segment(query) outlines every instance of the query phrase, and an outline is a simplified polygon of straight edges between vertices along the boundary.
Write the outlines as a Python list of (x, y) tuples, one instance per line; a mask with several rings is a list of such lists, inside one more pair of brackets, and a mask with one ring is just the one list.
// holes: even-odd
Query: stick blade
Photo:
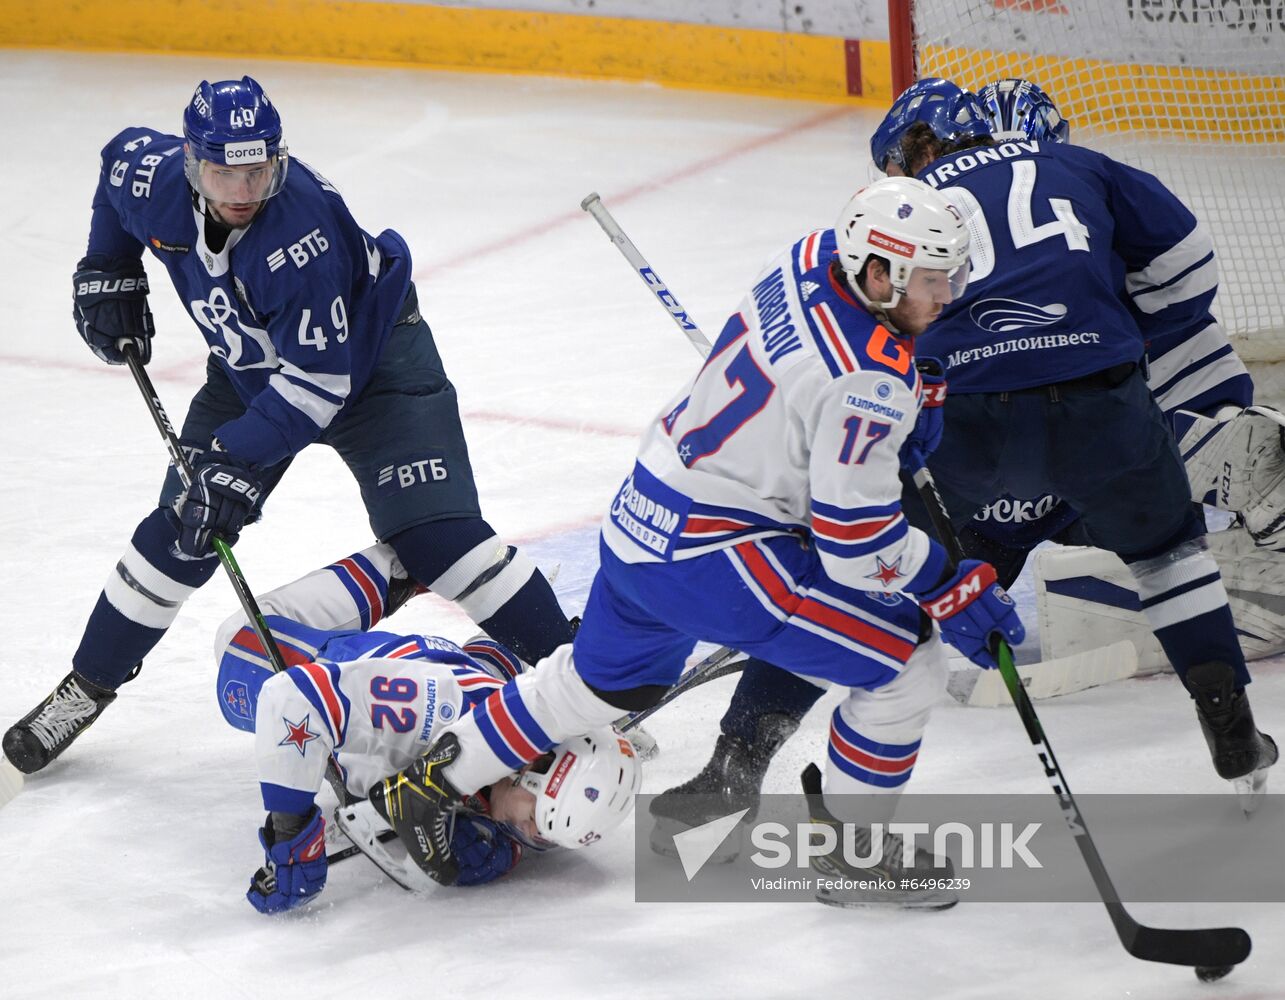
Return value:
[(1247, 959), (1252, 947), (1251, 938), (1245, 930), (1236, 927), (1183, 930), (1154, 928), (1139, 925), (1135, 940), (1125, 945), (1132, 956), (1143, 960), (1194, 967), (1220, 967), (1237, 965)]
[[(1131, 641), (1126, 639), (1100, 648), (1052, 660), (1019, 666), (1018, 673), (1029, 696), (1034, 700), (1041, 700), (1081, 691), (1134, 676), (1138, 668), (1137, 652)], [(973, 707), (995, 707), (1012, 705), (1012, 701), (1000, 671), (970, 667), (951, 672), (947, 689), (956, 702)]]
[(0, 755), (0, 809), (22, 791), (24, 784), (24, 775), (6, 758)]

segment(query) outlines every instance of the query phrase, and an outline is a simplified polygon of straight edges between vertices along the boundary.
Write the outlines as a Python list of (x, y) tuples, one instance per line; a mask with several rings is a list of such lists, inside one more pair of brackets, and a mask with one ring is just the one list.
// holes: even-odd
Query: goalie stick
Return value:
[[(1032, 701), (1074, 693), (1135, 676), (1138, 670), (1138, 655), (1134, 644), (1127, 638), (1106, 646), (1059, 658), (1016, 667), (1021, 682)], [(1012, 704), (1004, 679), (997, 671), (970, 666), (952, 670), (946, 687), (952, 698), (961, 704), (973, 707), (995, 707)]]
[[(1236, 965), (1247, 957), (1251, 948), (1250, 936), (1241, 928), (1219, 928), (1192, 930), (1161, 929), (1141, 925), (1127, 912), (1097, 850), (1039, 722), (1037, 714), (1017, 672), (1007, 643), (1000, 639), (997, 650), (1001, 674), (1029, 736), (1035, 746), (1065, 818), (1125, 949), (1137, 959), (1216, 970)], [(581, 206), (595, 218), (703, 356), (708, 356), (709, 342), (684, 311), (612, 217), (596, 193), (585, 198)], [(914, 478), (937, 533), (953, 565), (963, 560), (964, 554), (927, 467), (919, 469)]]
[[(181, 447), (176, 433), (132, 342), (121, 341), (120, 346), (122, 353), (169, 453), (173, 464), (185, 488), (191, 485), (193, 477), (192, 467)], [(286, 669), (286, 664), (229, 546), (221, 536), (213, 535), (213, 546), (227, 574), (244, 612), (267, 656), (273, 673), (280, 673)], [(354, 800), (348, 792), (332, 755), (328, 760), (326, 778), (342, 806)]]
[[(1016, 668), (1008, 644), (1001, 638), (994, 644), (999, 670), (1032, 744), (1037, 747), (1037, 753), (1065, 819), (1126, 952), (1143, 960), (1209, 969), (1231, 967), (1245, 960), (1253, 945), (1247, 932), (1240, 928), (1176, 929), (1156, 928), (1139, 924), (1127, 911), (1113, 883), (1072, 794)], [(940, 541), (946, 548), (952, 567), (966, 558), (928, 468), (921, 468), (913, 477)]]

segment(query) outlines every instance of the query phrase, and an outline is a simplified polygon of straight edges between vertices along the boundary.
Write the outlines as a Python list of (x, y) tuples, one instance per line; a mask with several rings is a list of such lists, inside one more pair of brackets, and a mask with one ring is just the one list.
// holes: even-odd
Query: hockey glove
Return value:
[(980, 667), (993, 669), (998, 667), (992, 644), (1001, 637), (1011, 645), (1019, 643), (1025, 638), (1025, 631), (1012, 600), (996, 581), (995, 569), (988, 563), (967, 559), (960, 563), (953, 576), (934, 590), (919, 596), (919, 603), (928, 614), (939, 622), (944, 639)]
[(154, 333), (152, 316), (147, 302), (148, 288), (147, 278), (141, 262), (97, 257), (87, 257), (81, 260), (73, 277), (73, 316), (79, 332), (96, 356), (110, 365), (125, 364), (121, 341), (133, 342), (143, 365), (151, 358), (151, 339)]
[(278, 843), (271, 814), (258, 834), (265, 851), (265, 865), (254, 874), (246, 895), (249, 902), (262, 913), (277, 913), (300, 906), (322, 891), (327, 879), (327, 861), (324, 829), (325, 821), (319, 808), (315, 806), (307, 817), (302, 830), (289, 840)]
[(198, 460), (193, 470), (193, 480), (185, 494), (180, 497), (175, 508), (180, 525), (178, 544), (180, 552), (192, 559), (206, 558), (213, 553), (212, 539), (216, 533), (230, 545), (235, 543), (243, 526), (259, 519), (262, 488), (260, 480), (248, 466), (224, 452), (208, 451)]
[(486, 884), (505, 875), (521, 860), (522, 846), (506, 833), (489, 817), (459, 811), (451, 841), (451, 853), (459, 863), (459, 876), (456, 885), (469, 886)]
[(921, 376), (923, 386), (921, 407), (915, 425), (901, 448), (900, 459), (902, 469), (912, 474), (921, 469), (940, 443), (944, 428), (944, 405), (947, 393), (947, 384), (942, 363), (934, 358), (925, 357), (916, 360), (916, 367)]

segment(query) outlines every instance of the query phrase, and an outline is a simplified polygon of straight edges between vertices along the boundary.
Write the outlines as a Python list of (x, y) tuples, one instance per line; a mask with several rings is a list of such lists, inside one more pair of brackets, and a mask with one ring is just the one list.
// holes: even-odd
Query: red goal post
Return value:
[(1182, 198), (1209, 230), (1219, 254), (1220, 290), (1213, 310), (1244, 360), (1254, 369), (1261, 402), (1285, 398), (1285, 0), (889, 0), (891, 66), (896, 93), (919, 77), (943, 76), (973, 91), (1004, 77), (1029, 77), (1047, 91), (1072, 126), (1072, 139), (1156, 174)]

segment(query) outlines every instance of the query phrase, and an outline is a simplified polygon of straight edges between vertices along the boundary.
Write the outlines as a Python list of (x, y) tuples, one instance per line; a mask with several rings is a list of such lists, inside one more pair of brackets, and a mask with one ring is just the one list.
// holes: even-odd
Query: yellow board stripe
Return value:
[(920, 76), (943, 75), (974, 91), (989, 82), (1006, 77), (1020, 77), (1039, 81), (1048, 87), (1051, 80), (1057, 83), (1049, 92), (1072, 127), (1163, 136), (1257, 144), (1285, 142), (1285, 117), (1281, 112), (1285, 96), (1285, 76), (1259, 76), (1193, 67), (1114, 63), (1094, 60), (927, 45), (920, 54)]
[[(675, 86), (827, 101), (886, 104), (892, 99), (888, 43), (715, 26), (581, 15), (325, 0), (152, 0), (132, 4), (87, 3), (82, 0), (0, 0), (0, 46), (159, 52), (285, 58), (647, 81)], [(849, 71), (860, 60), (860, 87), (849, 88)]]

